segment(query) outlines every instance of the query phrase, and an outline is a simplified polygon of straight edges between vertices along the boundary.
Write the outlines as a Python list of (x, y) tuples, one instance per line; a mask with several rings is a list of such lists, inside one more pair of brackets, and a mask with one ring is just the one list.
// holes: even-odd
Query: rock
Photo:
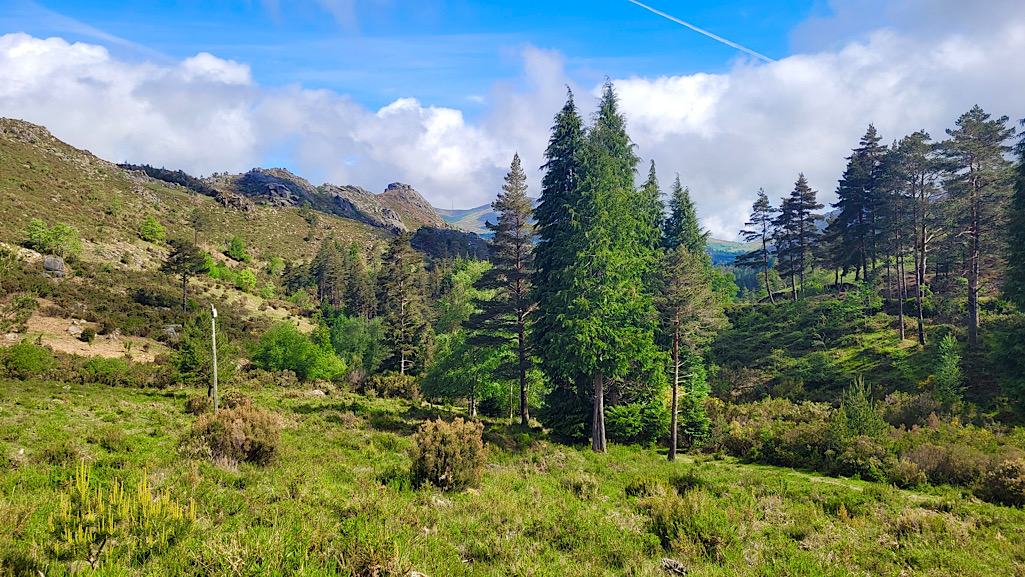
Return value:
[(8, 333), (3, 337), (8, 341), (17, 341), (18, 339), (18, 334), (16, 333)]
[(326, 396), (324, 392), (320, 390), (314, 390), (310, 392), (310, 396), (313, 397), (321, 397)]
[(49, 277), (62, 278), (67, 275), (67, 268), (63, 258), (52, 255), (46, 255), (43, 260), (43, 265), (44, 273)]
[(420, 572), (413, 570), (412, 572), (411, 570), (409, 577), (428, 577), (428, 576)]
[(69, 334), (76, 337), (82, 334), (83, 330), (80, 326), (74, 324), (68, 328)]
[(162, 330), (163, 333), (174, 339), (179, 338), (179, 334), (176, 330), (182, 328), (182, 325), (165, 325)]
[(663, 571), (671, 575), (678, 575), (682, 576), (687, 574), (687, 570), (683, 563), (677, 560), (669, 558), (663, 558), (661, 561)]

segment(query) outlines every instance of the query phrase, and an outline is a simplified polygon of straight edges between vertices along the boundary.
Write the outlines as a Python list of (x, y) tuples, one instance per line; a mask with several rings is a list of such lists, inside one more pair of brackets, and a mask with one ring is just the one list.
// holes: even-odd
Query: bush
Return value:
[(44, 221), (34, 218), (30, 221), (27, 233), (28, 239), (25, 245), (40, 252), (53, 254), (62, 257), (69, 257), (80, 253), (83, 248), (78, 231), (74, 228), (62, 223), (55, 224), (52, 228), (48, 228)]
[(1025, 507), (1025, 459), (1017, 459), (1015, 460), (1005, 460), (987, 475), (982, 494), (983, 498), (989, 501), (1011, 506)]
[(394, 372), (390, 372), (385, 374), (375, 375), (363, 383), (359, 392), (382, 397), (400, 398), (414, 400), (420, 399), (420, 391), (415, 377)]
[(154, 216), (150, 213), (140, 225), (140, 238), (145, 241), (150, 242), (156, 242), (164, 240), (165, 236), (164, 228), (159, 223)]
[(236, 288), (243, 291), (249, 292), (256, 286), (257, 278), (254, 272), (247, 268), (238, 272), (235, 281)]
[(209, 448), (212, 459), (234, 462), (244, 461), (262, 465), (269, 463), (275, 454), (280, 437), (280, 422), (277, 415), (246, 404), (232, 409), (224, 409), (215, 414), (202, 414), (192, 428), (190, 440), (198, 441)]
[(27, 343), (20, 343), (9, 347), (5, 350), (0, 350), (0, 364), (5, 368), (8, 375), (23, 380), (39, 377), (55, 365), (55, 359), (52, 351), (48, 348)]
[(228, 242), (229, 247), (225, 250), (224, 254), (234, 260), (241, 262), (248, 262), (251, 260), (251, 256), (247, 253), (244, 241), (240, 236), (236, 235), (231, 238)]
[(649, 531), (659, 537), (663, 547), (687, 556), (704, 557), (717, 563), (725, 560), (727, 551), (738, 542), (736, 525), (723, 510), (717, 506), (713, 497), (706, 490), (698, 489), (686, 492), (682, 497), (673, 492), (661, 497), (649, 499), (645, 504), (650, 518)]
[(96, 332), (92, 327), (86, 327), (79, 336), (78, 339), (83, 342), (90, 343), (90, 344), (95, 340)]
[(627, 484), (625, 488), (626, 495), (632, 497), (641, 497), (662, 496), (667, 493), (668, 484), (665, 480), (653, 475), (642, 475), (633, 478)]
[(482, 439), (483, 425), (476, 422), (469, 422), (457, 417), (451, 424), (441, 420), (424, 422), (414, 436), (411, 471), (414, 485), (418, 487), (428, 483), (444, 490), (456, 490), (477, 484), (480, 480), (485, 459), (485, 452)]
[(82, 382), (91, 382), (114, 387), (125, 386), (135, 386), (136, 378), (132, 368), (125, 360), (114, 358), (94, 357), (88, 361), (81, 371)]
[(203, 395), (190, 395), (185, 402), (185, 412), (194, 415), (198, 415), (212, 411), (212, 400), (209, 396)]

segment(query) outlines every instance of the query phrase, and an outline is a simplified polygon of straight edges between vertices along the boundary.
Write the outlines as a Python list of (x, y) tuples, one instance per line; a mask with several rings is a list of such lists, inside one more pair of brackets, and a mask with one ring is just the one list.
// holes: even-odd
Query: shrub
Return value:
[(415, 377), (394, 372), (390, 372), (379, 375), (375, 375), (363, 383), (360, 392), (377, 396), (399, 398), (414, 400), (420, 399), (420, 391)]
[(704, 557), (712, 561), (721, 562), (725, 560), (727, 550), (736, 544), (738, 540), (736, 525), (723, 510), (716, 505), (715, 500), (708, 492), (699, 489), (686, 492), (682, 497), (673, 492), (659, 498), (652, 498), (645, 503), (650, 519), (649, 531), (658, 536), (664, 547), (680, 554)]
[(960, 367), (961, 357), (957, 341), (953, 335), (947, 334), (940, 343), (938, 364), (935, 376), (936, 387), (935, 394), (942, 402), (952, 402), (960, 399), (963, 391), (962, 372)]
[(888, 473), (888, 481), (900, 488), (912, 488), (924, 483), (927, 481), (927, 475), (919, 468), (917, 464), (909, 460), (900, 460), (892, 467)]
[(1018, 459), (1014, 460), (1005, 460), (986, 476), (982, 496), (989, 501), (1011, 506), (1025, 507), (1025, 459)]
[[(664, 403), (658, 402), (643, 403), (639, 402), (606, 407), (606, 424), (608, 439), (622, 443), (653, 443), (668, 433), (669, 423), (669, 412)], [(686, 430), (685, 423), (681, 421), (681, 429)]]
[(625, 488), (626, 495), (632, 497), (642, 497), (661, 496), (666, 494), (668, 486), (666, 481), (654, 475), (641, 475), (631, 479), (627, 484)]
[(280, 422), (277, 415), (246, 404), (232, 409), (224, 409), (215, 414), (202, 414), (192, 428), (190, 440), (197, 441), (208, 447), (212, 458), (235, 462), (245, 461), (261, 465), (269, 463), (275, 454), (280, 437)]
[(600, 486), (597, 480), (592, 476), (583, 472), (576, 471), (569, 474), (561, 480), (561, 485), (578, 497), (583, 500), (588, 500), (596, 498), (600, 495)]
[(5, 350), (0, 350), (0, 364), (5, 368), (8, 375), (23, 380), (39, 377), (55, 365), (55, 359), (52, 351), (48, 348), (27, 343), (20, 343), (9, 347)]
[(134, 386), (137, 382), (131, 366), (124, 360), (117, 358), (94, 357), (88, 361), (82, 370), (81, 374), (83, 382), (91, 382), (114, 387), (125, 386)]
[(83, 342), (90, 343), (90, 344), (95, 340), (96, 332), (92, 327), (86, 327), (79, 336), (78, 339)]
[(155, 242), (162, 241), (165, 237), (164, 229), (152, 214), (149, 214), (140, 225), (140, 238), (145, 241), (150, 242)]
[(134, 489), (126, 487), (117, 480), (106, 490), (92, 482), (88, 465), (83, 461), (79, 466), (72, 484), (66, 492), (60, 494), (60, 504), (49, 517), (48, 524), (54, 541), (48, 548), (48, 552), (56, 559), (74, 564), (89, 563), (93, 569), (103, 566), (104, 558), (125, 558), (130, 564), (141, 564), (151, 556), (161, 554), (189, 534), (196, 517), (194, 502), (186, 504), (166, 495), (153, 494), (144, 473)]
[(185, 402), (185, 412), (194, 415), (198, 415), (212, 411), (212, 400), (209, 396), (203, 395), (190, 395)]
[(480, 480), (485, 459), (485, 452), (482, 439), (483, 425), (457, 418), (451, 424), (441, 420), (424, 422), (414, 436), (411, 471), (414, 485), (418, 487), (428, 483), (444, 490), (455, 490), (474, 485)]

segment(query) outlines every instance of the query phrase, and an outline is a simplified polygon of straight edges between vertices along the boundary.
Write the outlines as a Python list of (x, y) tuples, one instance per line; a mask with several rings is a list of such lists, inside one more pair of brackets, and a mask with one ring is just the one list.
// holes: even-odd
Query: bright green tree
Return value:
[(682, 245), (690, 254), (700, 255), (706, 253), (708, 232), (702, 232), (697, 215), (696, 208), (691, 199), (689, 189), (682, 186), (680, 182), (679, 174), (677, 174), (671, 187), (669, 206), (670, 213), (664, 225), (663, 240), (664, 247), (670, 250)]
[(164, 229), (152, 214), (149, 214), (140, 225), (139, 231), (141, 239), (147, 242), (157, 242), (162, 241), (165, 237), (165, 233)]

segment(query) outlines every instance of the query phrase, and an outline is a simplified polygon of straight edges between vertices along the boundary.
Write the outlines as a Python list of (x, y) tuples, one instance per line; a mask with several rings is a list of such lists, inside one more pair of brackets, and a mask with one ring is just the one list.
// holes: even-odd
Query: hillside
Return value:
[(486, 234), (490, 232), (484, 227), (485, 222), (497, 222), (497, 214), (492, 209), (490, 204), (487, 204), (473, 208), (453, 210), (434, 207), (437, 214), (449, 224), (458, 229), (479, 234)]

